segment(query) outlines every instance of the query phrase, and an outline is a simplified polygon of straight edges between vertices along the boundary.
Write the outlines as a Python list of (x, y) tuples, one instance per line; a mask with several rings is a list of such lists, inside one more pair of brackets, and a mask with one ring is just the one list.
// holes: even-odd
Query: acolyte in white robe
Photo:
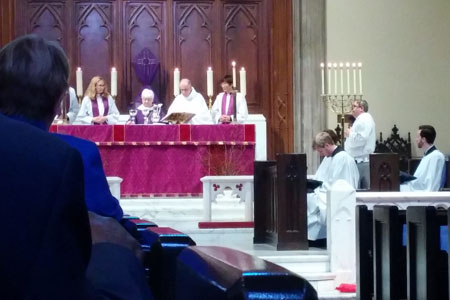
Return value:
[(202, 95), (193, 88), (188, 97), (184, 97), (181, 93), (177, 96), (176, 96), (169, 108), (167, 114), (168, 116), (172, 113), (193, 113), (196, 115), (188, 123), (194, 125), (209, 124), (213, 124), (212, 119), (205, 100)]
[(415, 179), (400, 185), (400, 191), (437, 191), (440, 189), (444, 173), (445, 163), (445, 158), (443, 154), (433, 146), (427, 150), (425, 155), (422, 159), (414, 174)]
[[(248, 109), (245, 97), (240, 93), (236, 93), (236, 104), (237, 108), (236, 113), (237, 123), (244, 123), (248, 116)], [(222, 103), (224, 92), (217, 95), (212, 108), (211, 113), (215, 124), (219, 123), (219, 118), (225, 114), (222, 110)], [(226, 109), (228, 109), (229, 103), (232, 98), (228, 96), (226, 100), (227, 100)]]
[(354, 158), (358, 162), (369, 162), (369, 155), (374, 152), (376, 144), (376, 140), (375, 123), (372, 117), (369, 113), (361, 113), (356, 119), (352, 127), (349, 135), (346, 139), (345, 144), (345, 151)]
[(325, 157), (322, 162), (314, 177), (315, 180), (319, 180), (323, 182), (322, 186), (315, 189), (313, 193), (307, 193), (307, 207), (308, 229), (308, 239), (313, 240), (326, 238), (326, 223), (327, 193), (330, 189), (333, 183), (339, 179), (343, 179), (356, 189), (358, 187), (359, 177), (359, 173), (355, 161), (347, 152), (343, 151), (341, 147), (338, 147), (330, 157)]
[[(93, 114), (91, 100), (89, 97), (85, 96), (82, 101), (81, 106), (74, 124), (80, 125), (88, 125), (92, 124)], [(117, 123), (120, 114), (115, 104), (114, 99), (110, 96), (108, 96), (108, 107), (107, 124), (112, 125)], [(103, 116), (105, 108), (103, 104), (102, 98), (98, 96), (97, 98), (97, 102), (100, 116)]]

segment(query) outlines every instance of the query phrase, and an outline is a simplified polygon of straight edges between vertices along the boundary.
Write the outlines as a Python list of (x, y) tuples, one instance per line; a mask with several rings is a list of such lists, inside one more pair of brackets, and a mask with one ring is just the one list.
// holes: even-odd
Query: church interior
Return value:
[[(119, 201), (131, 229), (140, 239), (146, 257), (148, 286), (156, 299), (449, 299), (450, 269), (448, 229), (450, 225), (450, 140), (445, 137), (449, 125), (450, 65), (450, 2), (446, 0), (423, 1), (417, 0), (380, 1), (356, 0), (1, 0), (0, 5), (0, 48), (22, 35), (33, 34), (55, 42), (66, 52), (70, 67), (69, 84), (76, 92), (76, 101), (81, 101), (92, 77), (102, 76), (109, 88), (120, 115), (118, 124), (101, 126), (53, 124), (49, 132), (72, 135), (94, 142), (97, 146), (111, 193)], [(370, 106), (363, 113), (373, 117), (376, 146), (370, 157), (370, 190), (361, 190), (340, 179), (324, 193), (326, 239), (324, 243), (308, 243), (309, 181), (324, 161), (317, 151), (317, 134), (327, 129), (337, 130), (339, 140), (332, 143), (343, 148), (354, 104), (359, 98)], [(210, 111), (227, 73), (233, 77), (233, 87), (244, 94), (249, 115), (245, 122), (232, 124), (143, 126), (126, 123), (144, 88), (151, 89), (164, 115), (180, 92), (180, 79), (187, 78)], [(413, 175), (427, 153), (417, 140), (425, 123), (434, 127), (436, 140), (429, 143), (444, 155), (438, 191), (404, 191), (398, 173), (403, 170)], [(351, 156), (354, 167), (361, 162)], [(259, 271), (259, 276), (247, 275)]]

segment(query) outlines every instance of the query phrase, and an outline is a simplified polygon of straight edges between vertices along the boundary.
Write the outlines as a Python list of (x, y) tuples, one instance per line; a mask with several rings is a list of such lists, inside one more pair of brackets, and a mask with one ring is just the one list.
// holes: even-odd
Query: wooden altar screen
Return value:
[[(268, 153), (271, 158), (276, 153), (288, 153), (293, 151), (292, 88), (292, 0), (165, 0), (161, 1), (151, 0), (2, 0), (0, 6), (0, 16), (9, 16), (1, 19), (1, 45), (18, 36), (28, 33), (34, 33), (59, 43), (65, 50), (70, 60), (71, 70), (71, 86), (75, 84), (75, 69), (80, 66), (83, 71), (83, 87), (87, 87), (93, 75), (102, 75), (109, 83), (111, 67), (116, 67), (118, 74), (118, 89), (117, 106), (122, 113), (127, 112), (130, 103), (138, 97), (144, 85), (139, 79), (135, 71), (136, 64), (143, 66), (158, 61), (159, 67), (151, 84), (153, 90), (166, 109), (173, 99), (173, 68), (180, 68), (182, 78), (189, 78), (197, 91), (206, 97), (206, 70), (210, 65), (214, 71), (214, 94), (220, 93), (220, 78), (231, 71), (231, 61), (235, 60), (239, 69), (244, 66), (247, 73), (247, 101), (250, 113), (265, 115), (268, 126)], [(138, 58), (144, 49), (149, 49), (155, 58)]]

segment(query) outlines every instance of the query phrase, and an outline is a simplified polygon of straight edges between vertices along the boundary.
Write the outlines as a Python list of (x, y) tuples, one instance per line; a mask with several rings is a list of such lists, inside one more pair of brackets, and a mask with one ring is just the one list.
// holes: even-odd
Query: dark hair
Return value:
[(225, 75), (222, 80), (221, 83), (226, 83), (232, 86), (233, 84), (233, 79), (231, 75)]
[(428, 144), (433, 144), (436, 137), (436, 132), (433, 126), (429, 125), (421, 125), (420, 127), (419, 125), (420, 135), (420, 136), (425, 138), (426, 139)]
[(25, 35), (11, 42), (0, 50), (0, 111), (7, 115), (15, 115), (22, 116), (31, 120), (36, 120), (48, 122), (52, 120), (55, 114), (55, 110), (65, 92), (68, 90), (68, 81), (69, 67), (67, 58), (63, 50), (56, 43), (48, 41), (36, 35)]
[(330, 129), (326, 129), (322, 131), (327, 133), (328, 133), (328, 134), (332, 139), (334, 143), (334, 144), (338, 144), (340, 142), (339, 138), (334, 130)]

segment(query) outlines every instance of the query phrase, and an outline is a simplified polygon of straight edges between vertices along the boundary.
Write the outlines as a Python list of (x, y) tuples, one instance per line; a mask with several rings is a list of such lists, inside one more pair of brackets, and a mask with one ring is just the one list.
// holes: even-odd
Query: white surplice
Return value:
[[(236, 93), (236, 107), (237, 105), (236, 114), (236, 118), (238, 123), (244, 123), (248, 116), (248, 109), (246, 101), (244, 95), (240, 93)], [(219, 123), (219, 118), (227, 113), (222, 112), (222, 103), (224, 92), (217, 95), (212, 108), (211, 112), (213, 119), (215, 123)], [(226, 106), (226, 110), (227, 112), (231, 100), (231, 96), (227, 94), (226, 101), (227, 101)]]
[(358, 162), (369, 162), (369, 155), (374, 152), (375, 148), (376, 140), (375, 123), (372, 117), (369, 113), (361, 113), (356, 119), (352, 127), (349, 135), (345, 141), (345, 151), (351, 156)]
[[(90, 97), (85, 96), (82, 101), (81, 106), (75, 121), (73, 124), (84, 125), (88, 125), (93, 124), (92, 120), (94, 116), (93, 115), (92, 105)], [(119, 118), (119, 112), (115, 104), (114, 99), (110, 96), (108, 96), (108, 107), (107, 124), (111, 125), (116, 124)], [(104, 107), (102, 98), (99, 95), (96, 100), (98, 105), (99, 113), (100, 117), (104, 115), (105, 107)]]
[(443, 177), (445, 165), (445, 158), (443, 154), (433, 146), (426, 151), (425, 155), (422, 159), (414, 174), (415, 180), (410, 181), (400, 185), (400, 191), (437, 191), (440, 189)]
[(193, 88), (188, 97), (186, 97), (181, 94), (176, 96), (169, 108), (167, 114), (168, 116), (172, 113), (192, 113), (196, 115), (188, 123), (194, 125), (209, 124), (213, 124), (212, 119), (205, 100), (202, 95)]
[(359, 177), (359, 173), (354, 159), (339, 146), (332, 155), (332, 156), (324, 158), (314, 177), (315, 180), (319, 180), (323, 182), (322, 186), (315, 189), (313, 193), (307, 193), (308, 240), (313, 240), (326, 238), (326, 211), (327, 203), (326, 196), (333, 183), (339, 179), (343, 179), (356, 189), (358, 187)]

